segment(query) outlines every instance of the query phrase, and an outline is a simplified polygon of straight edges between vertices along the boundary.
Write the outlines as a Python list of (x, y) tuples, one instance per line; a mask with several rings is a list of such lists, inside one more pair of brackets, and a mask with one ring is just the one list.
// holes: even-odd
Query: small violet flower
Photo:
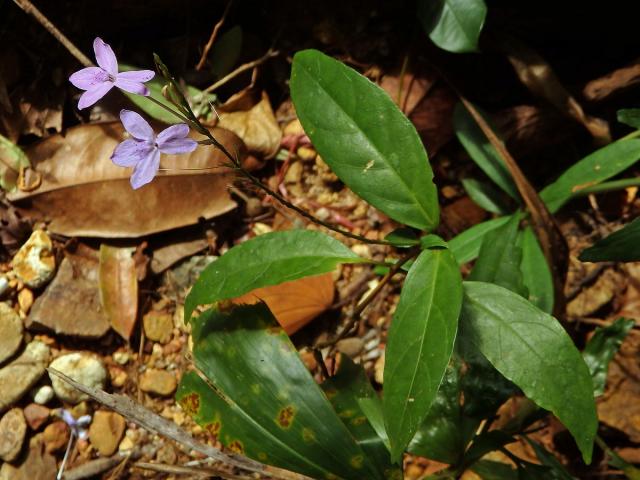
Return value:
[(132, 138), (125, 140), (117, 146), (111, 158), (114, 164), (124, 167), (135, 167), (130, 180), (132, 187), (136, 189), (150, 182), (156, 174), (159, 168), (161, 153), (170, 154), (180, 154), (192, 152), (198, 145), (196, 141), (187, 137), (189, 133), (189, 127), (185, 124), (179, 124), (168, 127), (156, 136), (150, 125), (138, 113), (124, 109), (120, 113), (121, 120), (125, 128)]
[(74, 436), (82, 441), (88, 437), (88, 430), (85, 428), (91, 423), (92, 417), (89, 415), (84, 415), (77, 419), (66, 409), (61, 409), (60, 416), (63, 420), (70, 428), (72, 436)]
[(111, 47), (98, 37), (94, 41), (93, 45), (96, 59), (99, 67), (87, 67), (72, 74), (69, 78), (70, 82), (79, 89), (86, 90), (81, 96), (78, 103), (78, 108), (83, 109), (94, 104), (104, 96), (114, 86), (131, 93), (148, 96), (150, 91), (142, 84), (152, 79), (156, 73), (150, 70), (119, 72), (117, 59)]

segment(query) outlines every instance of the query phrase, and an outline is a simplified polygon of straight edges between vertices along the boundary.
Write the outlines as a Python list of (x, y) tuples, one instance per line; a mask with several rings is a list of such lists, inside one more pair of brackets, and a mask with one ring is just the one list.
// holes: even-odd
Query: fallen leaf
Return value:
[(229, 113), (225, 113), (220, 116), (219, 126), (227, 129), (237, 134), (244, 142), (250, 152), (258, 153), (267, 158), (275, 156), (279, 149), (282, 136), (281, 130), (278, 124), (273, 111), (267, 94), (263, 92), (261, 100), (250, 109), (246, 111), (238, 111)]
[[(226, 187), (232, 180), (232, 174), (225, 166), (225, 157), (220, 151), (209, 146), (199, 148), (189, 155), (163, 155), (161, 165), (165, 169), (149, 185), (134, 191), (129, 184), (130, 169), (115, 166), (109, 159), (115, 147), (125, 136), (120, 122), (104, 124), (85, 125), (70, 129), (65, 136), (57, 135), (45, 139), (26, 152), (35, 170), (42, 175), (42, 183), (36, 190), (29, 192), (17, 192), (8, 196), (11, 201), (19, 202), (25, 211), (50, 221), (48, 229), (52, 232), (69, 236), (85, 236), (109, 238), (137, 237), (196, 223), (200, 217), (211, 218), (232, 210), (237, 204), (231, 200)], [(223, 129), (213, 129), (212, 134), (230, 151), (244, 158), (244, 146), (235, 134)]]
[(134, 248), (119, 248), (102, 244), (100, 248), (99, 285), (101, 303), (113, 329), (126, 340), (130, 339), (136, 321), (138, 302), (138, 288), (136, 264), (132, 256), (135, 250)]
[(417, 76), (411, 72), (407, 72), (402, 75), (384, 75), (380, 83), (380, 87), (383, 88), (402, 110), (405, 115), (409, 116), (424, 96), (428, 93), (435, 82), (435, 76)]
[(0, 188), (6, 191), (13, 191), (16, 187), (21, 167), (30, 167), (29, 161), (23, 150), (4, 136), (0, 135)]
[(411, 121), (415, 126), (425, 146), (429, 157), (433, 157), (440, 149), (453, 138), (454, 134), (453, 128), (451, 120), (454, 108), (457, 102), (457, 97), (447, 86), (439, 85), (431, 89), (420, 101), (415, 107), (409, 117)]
[(291, 335), (303, 327), (320, 314), (327, 310), (332, 305), (334, 298), (334, 283), (332, 273), (307, 277), (273, 286), (258, 288), (232, 301), (237, 304), (253, 304), (261, 301), (265, 302), (287, 334)]
[(601, 101), (618, 91), (635, 85), (640, 83), (640, 60), (637, 60), (632, 64), (616, 70), (604, 76), (588, 82), (583, 89), (583, 94), (586, 99), (590, 101)]
[(153, 258), (151, 261), (151, 270), (156, 274), (161, 273), (184, 258), (195, 254), (205, 249), (209, 245), (208, 241), (200, 236), (199, 238), (189, 239), (184, 241), (174, 242), (164, 246), (154, 249), (153, 254)]

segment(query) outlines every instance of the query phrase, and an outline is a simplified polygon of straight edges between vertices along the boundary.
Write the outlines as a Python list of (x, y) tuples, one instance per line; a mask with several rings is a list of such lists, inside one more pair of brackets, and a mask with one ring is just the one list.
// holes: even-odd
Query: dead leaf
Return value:
[(457, 97), (447, 86), (439, 85), (431, 89), (420, 101), (409, 116), (409, 118), (416, 128), (425, 146), (429, 156), (432, 157), (447, 143), (453, 138), (454, 134), (451, 119), (453, 114), (453, 110), (457, 102)]
[(409, 116), (424, 96), (428, 93), (435, 82), (435, 76), (417, 76), (411, 72), (407, 72), (402, 76), (397, 74), (393, 75), (384, 75), (380, 83), (380, 87), (384, 89), (405, 114)]
[(219, 126), (227, 129), (237, 134), (244, 142), (250, 152), (258, 153), (267, 158), (273, 157), (279, 151), (282, 133), (274, 114), (267, 94), (263, 91), (261, 101), (256, 104), (250, 109), (246, 111), (239, 111), (222, 114), (220, 118)]
[(126, 340), (130, 339), (136, 321), (138, 302), (138, 288), (136, 264), (132, 256), (135, 250), (134, 248), (119, 248), (101, 244), (100, 248), (99, 285), (101, 303), (113, 329)]
[[(162, 171), (152, 183), (138, 190), (133, 190), (129, 183), (130, 170), (116, 166), (109, 159), (115, 147), (125, 136), (120, 122), (81, 126), (70, 129), (65, 136), (57, 135), (44, 139), (26, 152), (33, 166), (42, 176), (42, 184), (33, 192), (19, 192), (9, 195), (10, 201), (20, 201), (26, 211), (50, 221), (49, 230), (66, 236), (93, 236), (111, 238), (140, 236), (197, 223), (200, 217), (211, 218), (232, 210), (237, 205), (231, 200), (226, 187), (232, 180), (232, 173), (224, 167), (225, 157), (220, 151), (210, 147), (200, 147), (188, 155), (163, 155), (161, 167), (170, 170)], [(231, 152), (244, 157), (243, 145), (236, 135), (223, 129), (213, 129), (212, 133)]]
[(616, 70), (602, 77), (593, 80), (587, 83), (583, 89), (583, 94), (588, 101), (602, 101), (614, 93), (640, 83), (640, 59), (630, 65)]
[(195, 254), (203, 250), (208, 247), (209, 243), (206, 239), (201, 237), (180, 242), (174, 242), (153, 250), (153, 258), (151, 261), (151, 269), (156, 275), (162, 272), (184, 258)]
[(293, 334), (331, 306), (334, 299), (334, 283), (332, 273), (307, 277), (273, 286), (259, 288), (233, 300), (237, 304), (253, 304), (259, 301), (264, 301), (288, 335)]

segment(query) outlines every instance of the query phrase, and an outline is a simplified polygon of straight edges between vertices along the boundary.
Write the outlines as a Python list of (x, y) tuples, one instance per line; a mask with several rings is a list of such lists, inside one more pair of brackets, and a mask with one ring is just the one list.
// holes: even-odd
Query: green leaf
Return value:
[(552, 313), (554, 304), (554, 290), (553, 279), (551, 271), (537, 239), (531, 227), (527, 227), (522, 233), (521, 237), (522, 259), (520, 267), (522, 272), (524, 285), (528, 291), (528, 300), (546, 313)]
[(417, 245), (420, 241), (414, 230), (409, 228), (403, 227), (394, 230), (385, 236), (384, 240), (391, 243), (396, 247), (402, 248), (406, 248)]
[(483, 480), (519, 480), (518, 472), (509, 465), (504, 463), (490, 460), (480, 460), (473, 465), (470, 469), (475, 473)]
[(439, 224), (439, 209), (436, 189), (425, 149), (413, 125), (382, 89), (357, 72), (338, 61), (316, 50), (304, 50), (294, 56), (291, 78), (291, 95), (298, 116), (305, 131), (324, 160), (344, 183), (365, 200), (398, 222), (423, 230), (431, 230)]
[(583, 250), (579, 257), (580, 261), (587, 262), (618, 261), (628, 262), (640, 260), (640, 216), (619, 230), (597, 242), (593, 246)]
[(218, 301), (237, 297), (257, 288), (274, 285), (301, 278), (333, 271), (339, 263), (357, 263), (367, 261), (358, 256), (342, 243), (321, 232), (306, 230), (294, 230), (263, 234), (234, 247), (206, 267), (185, 299), (185, 319), (189, 320), (195, 308), (199, 305), (211, 304)]
[(448, 241), (449, 248), (459, 265), (472, 261), (478, 256), (484, 236), (489, 232), (507, 223), (511, 217), (500, 217), (480, 223), (464, 231), (452, 239)]
[(362, 407), (363, 403), (369, 407), (377, 404), (373, 411), (381, 411), (381, 402), (377, 394), (373, 389), (361, 366), (357, 365), (346, 355), (342, 355), (338, 372), (324, 382), (321, 386), (336, 412), (368, 457), (376, 463), (379, 471), (388, 472), (395, 471), (397, 476), (401, 478), (401, 469), (391, 466), (388, 448), (386, 444), (386, 434), (380, 436), (374, 426), (377, 421), (377, 416), (372, 423), (366, 413), (372, 413), (371, 408), (366, 411)]
[(448, 249), (448, 244), (440, 236), (433, 234), (429, 234), (421, 237), (420, 240), (420, 245), (421, 249)]
[(478, 259), (468, 279), (474, 281), (493, 283), (504, 287), (522, 296), (526, 296), (526, 290), (524, 286), (520, 265), (522, 257), (522, 248), (517, 244), (519, 223), (518, 215), (513, 215), (506, 224), (486, 234), (483, 240)]
[(25, 168), (30, 166), (30, 162), (28, 158), (21, 148), (0, 134), (0, 187), (6, 192), (12, 192), (16, 190), (16, 184), (19, 177), (20, 169)]
[(458, 139), (472, 159), (483, 171), (484, 173), (504, 191), (515, 200), (519, 202), (520, 196), (516, 186), (504, 162), (465, 107), (462, 103), (458, 103), (455, 107), (453, 117), (453, 124), (454, 130)]
[(636, 108), (630, 109), (622, 109), (617, 111), (617, 121), (637, 129), (640, 129), (640, 109)]
[(467, 178), (462, 180), (463, 185), (468, 194), (475, 203), (487, 211), (501, 215), (508, 215), (511, 211), (502, 197), (501, 193), (496, 190), (491, 184), (470, 178)]
[(423, 421), (436, 395), (452, 353), (462, 298), (461, 277), (457, 264), (448, 249), (423, 250), (407, 274), (398, 305), (389, 331), (385, 354), (383, 406), (387, 433), (390, 441), (392, 461), (397, 461)]
[(540, 192), (540, 196), (553, 214), (572, 198), (573, 194), (581, 188), (592, 186), (601, 182), (625, 170), (640, 159), (640, 139), (630, 139), (615, 142), (599, 149), (582, 159), (567, 170), (554, 182), (546, 187)]
[(483, 0), (421, 0), (418, 4), (418, 16), (426, 33), (437, 46), (447, 51), (457, 53), (473, 52), (478, 50), (478, 41), (486, 16), (487, 8)]
[(516, 441), (512, 436), (500, 430), (492, 430), (490, 431), (484, 432), (475, 437), (472, 444), (466, 452), (465, 451), (464, 460), (465, 464), (470, 464), (476, 462), (487, 454), (494, 451), (498, 450), (506, 445)]
[(298, 353), (282, 329), (278, 327), (272, 314), (263, 303), (249, 306), (237, 306), (227, 311), (211, 309), (199, 316), (193, 323), (194, 357), (195, 365), (206, 378), (206, 382), (193, 372), (184, 376), (177, 394), (177, 401), (203, 428), (215, 435), (226, 446), (257, 460), (308, 475), (314, 478), (381, 479), (386, 477), (370, 459), (338, 416), (322, 391), (300, 360)]
[(215, 42), (209, 54), (211, 65), (211, 69), (216, 78), (220, 78), (230, 72), (238, 60), (242, 51), (243, 39), (243, 32), (241, 26), (236, 25), (220, 36)]
[(597, 329), (587, 344), (583, 351), (583, 357), (588, 367), (593, 379), (594, 391), (594, 396), (603, 395), (610, 361), (618, 350), (624, 339), (635, 324), (635, 320), (629, 319), (619, 318), (611, 325)]
[(554, 413), (573, 435), (586, 463), (590, 463), (597, 422), (591, 376), (585, 363), (569, 336), (555, 319), (539, 309), (520, 296), (502, 287), (482, 282), (465, 282), (460, 336), (474, 345), (492, 364), (497, 370), (523, 390), (524, 394), (541, 407)]

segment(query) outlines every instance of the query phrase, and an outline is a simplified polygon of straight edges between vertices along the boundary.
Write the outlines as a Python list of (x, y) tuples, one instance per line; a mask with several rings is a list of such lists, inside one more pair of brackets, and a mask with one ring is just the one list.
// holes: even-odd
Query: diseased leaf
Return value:
[(421, 0), (418, 4), (418, 16), (425, 31), (433, 42), (439, 47), (450, 52), (459, 53), (473, 52), (478, 50), (478, 39), (484, 23), (487, 11), (487, 7), (483, 0)]
[(572, 341), (557, 321), (518, 295), (502, 287), (482, 282), (465, 282), (460, 335), (477, 348), (493, 365), (497, 370), (523, 390), (526, 396), (543, 408), (554, 413), (573, 435), (585, 461), (590, 463), (594, 438), (598, 424), (593, 397), (593, 385), (588, 368)]
[[(27, 208), (30, 215), (39, 215), (50, 221), (47, 228), (52, 232), (69, 236), (84, 236), (108, 238), (136, 237), (197, 223), (200, 217), (211, 218), (232, 210), (236, 205), (230, 198), (226, 187), (233, 179), (232, 173), (222, 166), (225, 162), (224, 154), (210, 146), (200, 147), (188, 155), (162, 155), (161, 167), (169, 170), (159, 174), (152, 183), (138, 190), (133, 190), (129, 182), (131, 169), (115, 166), (109, 159), (117, 144), (124, 139), (124, 128), (118, 123), (84, 125), (69, 129), (65, 135), (53, 135), (29, 148), (27, 153), (35, 170), (41, 174), (42, 182), (38, 189), (30, 192), (16, 192), (8, 196), (11, 201), (29, 201), (17, 204)], [(232, 133), (222, 129), (212, 129), (213, 135), (231, 151), (242, 151), (242, 142)]]
[(428, 412), (435, 398), (451, 356), (456, 335), (458, 318), (462, 299), (461, 276), (453, 255), (446, 249), (423, 250), (409, 270), (389, 332), (386, 346), (384, 376), (385, 381), (383, 403), (386, 429), (390, 440), (392, 461), (398, 461)]
[(386, 476), (371, 460), (341, 420), (300, 359), (297, 351), (263, 303), (252, 306), (233, 307), (225, 311), (213, 309), (206, 311), (193, 321), (194, 357), (195, 365), (206, 378), (206, 382), (193, 372), (184, 376), (177, 394), (178, 402), (201, 426), (229, 448), (262, 462), (288, 469), (316, 478), (370, 479), (382, 479)]
[(0, 188), (7, 192), (13, 192), (16, 188), (16, 183), (18, 179), (21, 168), (29, 167), (30, 163), (28, 158), (21, 148), (0, 134)]
[(582, 251), (579, 257), (580, 261), (587, 262), (620, 261), (626, 262), (640, 261), (640, 217), (636, 219), (622, 228), (597, 242), (592, 246)]
[(640, 109), (636, 108), (630, 109), (622, 109), (617, 111), (617, 121), (637, 129), (640, 129)]
[(101, 244), (99, 255), (99, 279), (100, 301), (113, 329), (126, 340), (129, 340), (135, 326), (138, 306), (138, 286), (136, 266), (133, 258), (134, 248), (119, 248)]
[(524, 285), (528, 291), (528, 300), (546, 313), (552, 313), (554, 304), (554, 290), (552, 274), (546, 259), (531, 227), (527, 227), (522, 233), (521, 237), (522, 257), (520, 268), (522, 272)]
[(467, 178), (462, 180), (463, 185), (468, 194), (475, 203), (487, 211), (501, 215), (505, 215), (509, 214), (511, 210), (509, 209), (501, 195), (492, 185), (472, 178)]
[(624, 339), (635, 324), (635, 321), (631, 319), (619, 318), (609, 326), (597, 328), (594, 334), (587, 344), (582, 353), (593, 379), (594, 391), (595, 396), (603, 395), (609, 366), (610, 362), (619, 349)]
[(211, 304), (215, 302), (238, 297), (257, 288), (275, 285), (305, 277), (332, 272), (339, 263), (357, 263), (367, 261), (358, 256), (342, 243), (323, 233), (309, 230), (293, 230), (263, 234), (236, 246), (205, 268), (185, 300), (185, 320), (189, 320), (195, 308), (199, 305)]
[(568, 169), (554, 182), (543, 189), (540, 193), (540, 197), (546, 204), (551, 213), (554, 213), (570, 200), (574, 194), (582, 188), (593, 186), (623, 171), (640, 160), (640, 139), (630, 139), (617, 141), (597, 150), (585, 157)]
[(511, 217), (500, 217), (480, 223), (464, 231), (452, 239), (448, 241), (449, 247), (457, 262), (461, 265), (476, 259), (480, 251), (481, 245), (484, 238), (487, 233), (494, 230), (507, 223)]
[(439, 208), (433, 174), (423, 145), (414, 127), (382, 89), (357, 72), (338, 61), (315, 50), (306, 50), (295, 54), (291, 77), (291, 96), (301, 123), (322, 158), (345, 184), (365, 200), (398, 222), (423, 230), (431, 230), (439, 224)]

